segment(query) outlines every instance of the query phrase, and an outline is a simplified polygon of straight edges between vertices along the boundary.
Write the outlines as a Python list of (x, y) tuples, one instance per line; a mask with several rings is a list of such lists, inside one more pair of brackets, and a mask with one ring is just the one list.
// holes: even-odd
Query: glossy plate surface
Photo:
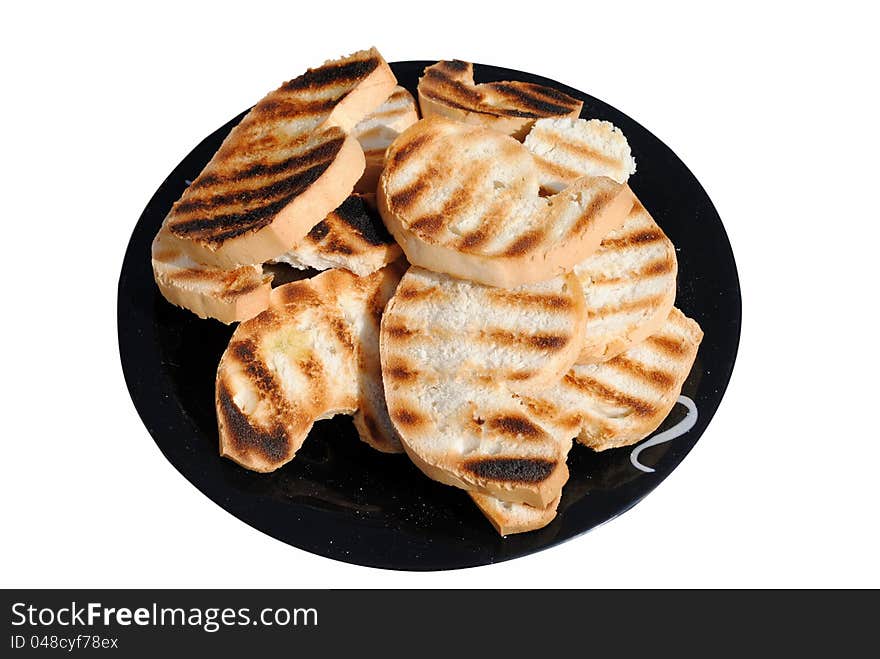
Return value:
[[(295, 460), (271, 475), (252, 473), (219, 456), (213, 393), (216, 366), (233, 330), (215, 321), (201, 319), (164, 301), (152, 279), (150, 242), (173, 203), (201, 170), (242, 114), (207, 137), (175, 168), (148, 203), (130, 239), (119, 282), (118, 328), (121, 359), (130, 394), (146, 427), (165, 456), (199, 490), (242, 521), (297, 548), (350, 563), (393, 569), (434, 570), (475, 566), (516, 558), (568, 540), (624, 512), (657, 486), (677, 466), (701, 436), (717, 408), (729, 380), (739, 342), (741, 303), (736, 267), (724, 227), (704, 189), (673, 152), (639, 124), (608, 105), (581, 92), (539, 76), (497, 67), (475, 65), (476, 81), (519, 80), (548, 85), (584, 100), (583, 117), (610, 120), (628, 137), (639, 169), (629, 183), (677, 248), (679, 273), (677, 306), (699, 322), (706, 333), (695, 365), (682, 393), (697, 406), (697, 422), (684, 436), (640, 451), (637, 461), (653, 473), (635, 467), (632, 447), (597, 454), (575, 443), (569, 458), (570, 476), (555, 520), (542, 530), (501, 539), (462, 491), (430, 481), (403, 456), (386, 456), (361, 443), (348, 416), (317, 423)], [(418, 77), (430, 61), (410, 61), (391, 64), (401, 84), (415, 94)], [(678, 404), (657, 433), (682, 421), (688, 409)]]

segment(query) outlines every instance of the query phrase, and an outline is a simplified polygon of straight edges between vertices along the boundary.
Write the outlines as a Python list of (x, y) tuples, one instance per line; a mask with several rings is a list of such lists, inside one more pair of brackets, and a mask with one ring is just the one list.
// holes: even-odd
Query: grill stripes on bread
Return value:
[(608, 121), (563, 118), (537, 120), (525, 138), (524, 145), (533, 155), (538, 169), (542, 187), (549, 192), (559, 192), (582, 176), (605, 176), (624, 184), (635, 171), (636, 165), (626, 138), (620, 130)]
[(391, 94), (396, 81), (386, 62), (374, 48), (328, 63), (286, 83), (260, 101), (231, 132), (209, 163), (183, 194), (167, 218), (168, 231), (197, 262), (228, 268), (264, 262), (286, 251), (327, 214), (343, 202), (364, 170), (364, 157), (359, 143), (348, 132)]
[(561, 436), (576, 437), (579, 442), (597, 451), (629, 445), (639, 441), (655, 430), (670, 412), (693, 365), (703, 334), (698, 324), (673, 307), (662, 325), (649, 337), (606, 362), (595, 364), (577, 364), (555, 385), (535, 397), (523, 398), (536, 423)]
[(535, 119), (543, 117), (578, 117), (582, 108), (582, 102), (552, 88), (524, 82), (502, 82), (474, 84), (473, 64), (457, 60), (439, 62), (426, 68), (418, 86), (419, 102), (423, 117), (440, 116), (471, 124), (484, 126), (520, 139), (527, 133)]
[[(227, 323), (243, 320), (253, 317), (268, 305), (271, 276), (263, 274), (261, 264), (241, 266), (230, 270), (195, 262), (164, 225), (155, 239), (152, 260), (154, 276), (163, 295), (172, 303), (191, 310), (201, 317), (212, 317)], [(384, 226), (376, 208), (374, 193), (352, 194), (339, 206), (309, 230), (308, 234), (289, 250), (271, 261), (285, 263), (301, 269), (310, 268), (321, 270), (339, 267), (364, 277), (400, 257), (401, 250)], [(384, 151), (396, 135), (417, 119), (413, 98), (398, 86), (385, 102), (356, 126), (352, 133), (366, 149), (373, 149), (366, 154), (368, 169), (356, 187), (375, 189), (375, 182), (384, 163)], [(363, 183), (366, 176), (374, 176), (372, 183)], [(370, 173), (370, 166), (379, 169)]]
[(606, 235), (596, 252), (575, 267), (574, 272), (581, 282), (584, 293), (588, 317), (584, 343), (578, 362), (585, 363), (604, 361), (613, 357), (652, 334), (664, 323), (674, 304), (676, 293), (677, 262), (675, 247), (638, 200), (622, 226)]
[[(230, 270), (195, 263), (181, 248), (179, 242), (169, 238), (167, 229), (163, 227), (153, 241), (152, 264), (155, 279), (163, 296), (171, 303), (188, 309), (203, 318), (211, 317), (228, 324), (253, 317), (268, 306), (272, 277), (264, 273), (261, 265), (243, 266)], [(378, 214), (373, 195), (351, 195), (343, 204), (315, 226), (293, 249), (273, 260), (301, 269), (310, 268), (321, 270), (342, 268), (364, 277), (399, 258), (401, 249), (387, 231)]]
[(380, 344), (382, 371), (389, 414), (410, 458), (429, 476), (441, 482), (512, 501), (520, 501), (543, 507), (556, 498), (568, 475), (565, 459), (572, 439), (553, 436), (531, 420), (528, 408), (511, 391), (539, 391), (559, 379), (572, 365), (581, 347), (584, 320), (583, 295), (573, 274), (514, 290), (497, 289), (412, 267), (405, 274), (383, 317)]
[[(293, 458), (315, 421), (341, 414), (358, 414), (357, 423), (368, 423), (365, 418), (375, 416), (375, 382), (368, 382), (370, 367), (364, 368), (364, 364), (374, 364), (372, 374), (378, 373), (378, 324), (386, 301), (392, 294), (400, 275), (400, 267), (392, 265), (362, 279), (342, 270), (330, 270), (314, 278), (280, 286), (272, 291), (268, 308), (254, 318), (241, 323), (234, 333), (218, 367), (215, 398), (220, 438), (220, 453), (246, 468), (261, 472), (273, 471)], [(374, 448), (391, 452), (400, 450), (393, 436), (376, 438)]]
[[(692, 367), (702, 335), (699, 325), (676, 309), (672, 309), (661, 327), (645, 341), (604, 364), (588, 366), (576, 365), (561, 382), (538, 397), (524, 399), (532, 414), (535, 422), (559, 437), (577, 436), (579, 442), (597, 451), (634, 444), (651, 434), (669, 414)], [(504, 501), (475, 492), (469, 492), (473, 501), (501, 535), (525, 532), (544, 527), (555, 517), (559, 499), (544, 508)]]
[(401, 256), (401, 249), (387, 231), (375, 207), (375, 195), (364, 194), (351, 196), (323, 220), (313, 227), (304, 239), (299, 242), (288, 252), (276, 258), (274, 262), (285, 263), (300, 269), (311, 268), (322, 270), (333, 268), (343, 268), (361, 276), (366, 276)]
[(606, 177), (581, 178), (553, 197), (540, 197), (541, 181), (532, 154), (518, 141), (486, 128), (470, 126), (439, 117), (425, 119), (410, 127), (392, 144), (377, 192), (381, 216), (412, 264), (489, 285), (509, 288), (550, 279), (571, 269), (597, 248), (603, 236), (623, 223), (635, 200), (629, 188)]
[[(584, 290), (588, 313), (586, 340), (578, 362), (587, 363), (607, 360), (650, 335), (664, 322), (674, 303), (676, 292), (677, 261), (674, 247), (641, 203), (637, 199), (623, 225), (605, 235), (597, 250), (573, 268)], [(636, 169), (630, 148), (623, 134), (609, 122), (565, 118), (537, 120), (523, 143), (536, 160), (542, 187), (548, 192), (558, 192), (583, 176), (606, 176), (624, 184)]]

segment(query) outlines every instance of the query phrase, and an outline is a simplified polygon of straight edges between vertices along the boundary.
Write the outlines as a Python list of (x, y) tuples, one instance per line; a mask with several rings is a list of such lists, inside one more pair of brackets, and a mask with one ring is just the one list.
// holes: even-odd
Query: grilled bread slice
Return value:
[(387, 64), (375, 48), (329, 62), (290, 81), (261, 100), (227, 136), (217, 153), (174, 205), (166, 221), (169, 231), (196, 262), (227, 268), (262, 263), (285, 252), (323, 218), (344, 201), (363, 172), (365, 164), (362, 148), (349, 132), (392, 93), (397, 81)]
[[(400, 257), (401, 250), (385, 228), (376, 208), (374, 191), (384, 160), (385, 150), (396, 135), (417, 120), (414, 100), (403, 88), (397, 87), (388, 99), (354, 128), (352, 133), (365, 150), (367, 169), (356, 187), (373, 190), (361, 195), (351, 195), (338, 207), (317, 224), (289, 251), (271, 260), (302, 269), (311, 268), (322, 270), (339, 267), (364, 277)], [(191, 310), (201, 317), (212, 317), (227, 323), (245, 320), (254, 316), (268, 306), (271, 276), (263, 274), (260, 264), (243, 266), (229, 270), (193, 261), (164, 224), (153, 244), (152, 264), (155, 278), (163, 295), (174, 304)], [(366, 176), (372, 176), (372, 182), (363, 183)]]
[[(674, 303), (676, 292), (677, 261), (674, 247), (641, 203), (636, 201), (624, 224), (605, 236), (596, 252), (574, 267), (585, 294), (588, 312), (586, 340), (578, 362), (587, 363), (607, 360), (650, 335), (664, 322)], [(559, 192), (582, 176), (606, 176), (624, 184), (635, 170), (635, 163), (624, 135), (609, 122), (577, 119), (543, 119), (536, 122), (523, 143), (535, 158), (540, 170), (541, 185), (549, 193)]]
[[(215, 398), (220, 438), (220, 453), (246, 468), (260, 472), (272, 472), (293, 458), (315, 421), (339, 414), (352, 414), (359, 410), (369, 391), (369, 383), (361, 383), (361, 360), (376, 359), (369, 354), (376, 351), (378, 322), (382, 311), (400, 276), (399, 268), (390, 266), (362, 279), (342, 270), (330, 270), (313, 278), (280, 286), (271, 292), (269, 307), (257, 316), (240, 324), (234, 333), (218, 367)], [(376, 448), (396, 450), (392, 444)]]
[(515, 503), (470, 491), (469, 495), (479, 509), (502, 536), (533, 531), (547, 526), (556, 516), (561, 497), (560, 495), (545, 507), (536, 507), (521, 503)]
[(162, 227), (152, 243), (152, 265), (155, 279), (162, 295), (171, 303), (190, 310), (202, 318), (215, 318), (227, 324), (253, 317), (269, 305), (272, 276), (263, 273), (262, 265), (244, 266), (230, 270), (207, 267), (195, 262), (179, 248), (179, 242), (169, 237), (167, 227)]
[(566, 118), (556, 119), (543, 119), (536, 121), (524, 141), (524, 145), (533, 155), (538, 169), (542, 187), (545, 191), (553, 193), (559, 192), (579, 178), (586, 176), (605, 176), (624, 184), (636, 170), (636, 164), (624, 134), (610, 122), (593, 119), (589, 120)]
[(552, 197), (541, 197), (539, 172), (532, 154), (515, 139), (486, 128), (470, 126), (443, 118), (425, 118), (408, 129), (392, 144), (377, 192), (379, 210), (387, 227), (400, 245), (411, 264), (505, 289), (549, 279), (569, 271), (596, 249), (604, 235), (622, 225), (635, 200), (630, 189), (606, 177), (582, 177)]
[[(588, 366), (576, 365), (561, 382), (537, 398), (524, 398), (535, 423), (562, 437), (577, 435), (578, 441), (597, 451), (630, 445), (642, 440), (656, 430), (674, 406), (695, 359), (703, 334), (696, 322), (688, 318), (677, 309), (672, 309), (662, 327), (643, 343), (631, 347), (623, 354), (604, 364)], [(530, 531), (548, 525), (555, 516), (559, 499), (544, 508), (508, 502), (471, 491), (470, 497), (501, 535)]]
[(577, 438), (579, 442), (597, 451), (629, 445), (638, 442), (656, 429), (673, 408), (696, 357), (703, 334), (698, 324), (674, 307), (660, 328), (649, 337), (610, 360), (597, 364), (577, 365), (558, 383), (536, 397), (523, 397), (523, 401), (530, 410), (534, 421), (555, 434)]
[(577, 362), (590, 363), (608, 360), (653, 334), (666, 320), (673, 306), (676, 295), (677, 260), (674, 246), (638, 200), (623, 225), (605, 236), (597, 251), (573, 269), (580, 281), (584, 292), (588, 316), (584, 344)]
[(578, 117), (582, 108), (583, 102), (551, 88), (525, 82), (501, 82), (474, 84), (473, 65), (467, 62), (453, 60), (440, 62), (426, 68), (418, 86), (419, 104), (424, 117), (439, 115), (462, 122), (484, 126), (520, 139), (528, 132), (537, 117)]
[[(353, 421), (361, 439), (376, 450), (387, 453), (403, 453), (403, 448), (388, 416), (383, 389), (380, 356), (380, 325), (386, 305), (394, 293), (408, 265), (401, 259), (366, 277), (355, 277), (346, 273), (337, 275), (346, 288), (354, 288), (357, 294), (337, 295), (339, 307), (356, 340), (357, 354), (357, 374), (358, 410), (354, 413)], [(327, 290), (328, 298), (332, 296), (332, 290)]]
[(569, 370), (580, 349), (583, 326), (583, 295), (573, 274), (513, 290), (490, 287), (413, 267), (406, 272), (382, 319), (380, 347), (383, 381), (390, 416), (409, 457), (429, 477), (448, 484), (511, 501), (520, 501), (543, 507), (556, 498), (568, 475), (565, 461), (572, 439), (556, 437), (529, 421), (529, 410), (511, 391), (539, 391), (553, 383)]
[(363, 149), (366, 161), (365, 171), (355, 186), (355, 192), (368, 193), (375, 193), (379, 177), (384, 166), (386, 150), (397, 136), (419, 119), (416, 103), (411, 94), (404, 87), (397, 86), (386, 101), (356, 126), (352, 133)]
[(313, 227), (304, 239), (299, 242), (288, 252), (276, 258), (273, 262), (286, 263), (298, 269), (312, 268), (322, 270), (333, 268), (343, 268), (361, 276), (366, 276), (400, 257), (401, 249), (386, 229), (375, 207), (375, 194), (352, 195), (323, 220)]

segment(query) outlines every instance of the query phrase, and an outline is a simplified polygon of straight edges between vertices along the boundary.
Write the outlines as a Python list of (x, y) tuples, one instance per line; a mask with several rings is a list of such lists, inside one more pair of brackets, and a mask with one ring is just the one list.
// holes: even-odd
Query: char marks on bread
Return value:
[(573, 274), (512, 290), (491, 287), (412, 267), (405, 274), (382, 319), (380, 346), (383, 379), (390, 417), (411, 460), (430, 477), (441, 482), (511, 501), (518, 501), (544, 507), (556, 498), (568, 475), (565, 461), (572, 439), (552, 435), (531, 421), (527, 406), (512, 391), (539, 392), (561, 378), (569, 370), (580, 350), (585, 317), (582, 292)]
[[(645, 438), (659, 426), (673, 408), (685, 380), (693, 365), (702, 336), (699, 326), (677, 309), (672, 309), (663, 324), (651, 337), (604, 364), (577, 365), (556, 385), (537, 397), (523, 397), (535, 423), (557, 437), (577, 437), (579, 442), (597, 451), (631, 445)], [(480, 510), (501, 535), (526, 532), (547, 526), (556, 515), (559, 499), (544, 507), (506, 501), (471, 491), (471, 497)]]
[(419, 103), (423, 117), (440, 116), (471, 124), (484, 126), (519, 139), (523, 138), (536, 119), (544, 117), (576, 117), (580, 114), (583, 102), (552, 88), (531, 83), (511, 81), (474, 84), (473, 64), (457, 60), (439, 62), (426, 68), (418, 86)]
[(299, 269), (313, 268), (319, 270), (342, 268), (361, 276), (366, 276), (400, 257), (401, 249), (386, 229), (375, 207), (375, 195), (364, 194), (351, 196), (323, 220), (313, 227), (308, 234), (289, 251), (273, 260), (277, 263), (285, 263)]
[(549, 193), (559, 192), (579, 178), (586, 176), (606, 176), (620, 183), (626, 183), (630, 176), (635, 173), (636, 165), (628, 142), (622, 132), (610, 122), (593, 119), (560, 118), (537, 120), (525, 138), (524, 145), (532, 154), (536, 162), (542, 187)]
[(574, 272), (580, 281), (584, 293), (587, 312), (587, 326), (584, 343), (578, 361), (582, 363), (600, 362), (608, 360), (653, 334), (666, 320), (674, 304), (676, 294), (677, 260), (674, 246), (638, 200), (623, 225), (606, 235), (596, 252), (575, 267)]
[(362, 149), (351, 131), (367, 114), (377, 108), (392, 93), (397, 80), (378, 51), (371, 49), (329, 62), (290, 81), (262, 99), (227, 136), (217, 153), (174, 205), (166, 221), (169, 233), (196, 262), (226, 268), (262, 263), (281, 254), (305, 236), (311, 228), (345, 200), (364, 171), (365, 162)]
[[(233, 334), (218, 367), (215, 398), (222, 455), (253, 471), (268, 472), (277, 469), (293, 458), (315, 421), (341, 414), (360, 414), (360, 423), (369, 424), (375, 416), (375, 381), (370, 381), (370, 373), (378, 373), (378, 329), (382, 312), (400, 277), (400, 266), (393, 264), (366, 277), (358, 277), (344, 270), (330, 270), (313, 278), (284, 285), (272, 290), (269, 307), (257, 316), (240, 324)], [(393, 436), (374, 437), (374, 448), (389, 452), (401, 450)], [(372, 370), (363, 364), (375, 364)]]
[[(579, 361), (587, 363), (607, 360), (646, 338), (662, 325), (674, 304), (676, 292), (677, 261), (674, 246), (641, 203), (637, 199), (623, 225), (606, 234), (596, 251), (574, 267), (574, 272), (580, 279), (586, 300), (588, 319), (585, 341)], [(624, 184), (636, 168), (628, 142), (619, 129), (606, 121), (563, 118), (537, 120), (523, 144), (532, 153), (538, 168), (542, 187), (549, 193), (557, 193), (584, 176), (605, 176)]]
[(593, 364), (577, 364), (555, 385), (532, 397), (523, 397), (524, 403), (530, 408), (535, 422), (557, 435), (577, 438), (580, 443), (598, 451), (634, 444), (653, 432), (672, 410), (696, 358), (703, 334), (698, 324), (673, 307), (660, 327), (646, 339), (605, 362)]
[[(604, 363), (570, 365), (560, 377), (558, 352), (572, 340), (561, 329), (576, 321), (572, 312), (583, 301), (575, 280), (555, 280), (510, 291), (459, 280), (412, 266), (402, 280), (383, 317), (380, 344), (382, 371), (389, 414), (408, 456), (428, 477), (478, 494), (477, 505), (501, 533), (522, 532), (550, 522), (556, 511), (552, 505), (568, 476), (565, 460), (573, 438), (597, 451), (636, 443), (658, 427), (669, 413), (695, 360), (702, 333), (698, 325), (674, 307), (653, 335)], [(551, 378), (539, 387), (523, 386), (522, 370), (529, 376), (544, 369)]]
[(570, 270), (598, 247), (603, 236), (623, 223), (635, 200), (629, 187), (604, 176), (579, 178), (553, 197), (541, 196), (541, 173), (531, 152), (513, 138), (483, 127), (473, 126), (434, 116), (409, 127), (391, 146), (377, 192), (382, 218), (412, 264), (489, 285), (508, 288), (550, 279)]
[[(404, 88), (396, 87), (388, 99), (355, 126), (352, 133), (365, 151), (367, 168), (355, 187), (371, 191), (349, 196), (290, 249), (270, 261), (284, 263), (299, 269), (311, 268), (321, 270), (338, 267), (364, 276), (399, 258), (401, 251), (379, 217), (375, 202), (376, 181), (383, 165), (385, 150), (396, 135), (417, 120), (414, 100)], [(184, 249), (182, 243), (171, 235), (167, 226), (163, 225), (154, 243), (152, 263), (155, 278), (163, 295), (173, 304), (189, 309), (201, 317), (210, 317), (229, 323), (251, 318), (267, 307), (272, 276), (264, 273), (260, 263), (228, 269), (196, 262)]]

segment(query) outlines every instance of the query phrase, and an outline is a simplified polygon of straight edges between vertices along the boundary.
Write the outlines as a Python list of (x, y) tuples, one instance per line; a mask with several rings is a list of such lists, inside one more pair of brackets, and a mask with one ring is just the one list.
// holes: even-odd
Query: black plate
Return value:
[[(720, 218), (702, 187), (676, 155), (643, 127), (610, 106), (579, 91), (538, 76), (504, 68), (475, 65), (477, 81), (520, 80), (552, 86), (584, 101), (584, 117), (610, 120), (626, 134), (639, 167), (630, 184), (678, 249), (679, 283), (677, 306), (701, 324), (706, 336), (682, 393), (695, 401), (698, 412), (697, 424), (681, 438), (644, 450), (638, 460), (656, 470), (649, 474), (633, 466), (630, 447), (597, 454), (576, 444), (569, 457), (570, 476), (555, 520), (542, 530), (501, 539), (461, 491), (428, 480), (403, 456), (380, 455), (359, 441), (349, 417), (318, 422), (294, 461), (271, 475), (255, 474), (219, 457), (213, 394), (215, 370), (233, 329), (173, 307), (161, 297), (152, 279), (149, 244), (165, 216), (190, 179), (194, 179), (244, 112), (202, 141), (172, 172), (151, 199), (136, 226), (127, 249), (119, 282), (118, 327), (122, 364), (129, 391), (142, 420), (165, 456), (189, 481), (221, 507), (260, 531), (309, 552), (356, 564), (393, 569), (434, 570), (483, 565), (530, 554), (572, 538), (626, 511), (664, 480), (696, 443), (714, 414), (729, 380), (739, 342), (741, 302), (734, 258)], [(413, 93), (427, 60), (392, 63), (399, 82)], [(679, 404), (660, 429), (668, 428), (683, 418), (686, 410)]]

